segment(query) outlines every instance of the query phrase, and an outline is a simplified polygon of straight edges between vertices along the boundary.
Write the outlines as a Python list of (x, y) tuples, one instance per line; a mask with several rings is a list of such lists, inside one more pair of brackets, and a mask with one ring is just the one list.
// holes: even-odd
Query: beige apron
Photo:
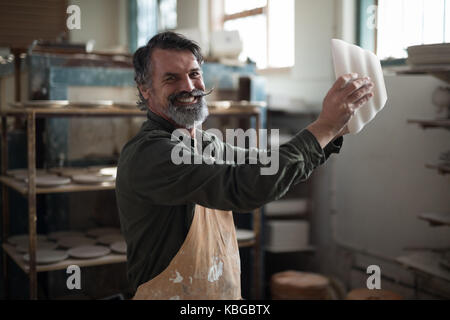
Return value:
[(194, 300), (200, 299), (227, 300), (241, 299), (240, 276), (240, 259), (232, 212), (228, 211), (215, 210), (196, 205), (194, 216), (189, 232), (183, 244), (166, 269), (154, 278), (139, 286), (133, 299), (143, 300), (148, 299), (171, 299)]

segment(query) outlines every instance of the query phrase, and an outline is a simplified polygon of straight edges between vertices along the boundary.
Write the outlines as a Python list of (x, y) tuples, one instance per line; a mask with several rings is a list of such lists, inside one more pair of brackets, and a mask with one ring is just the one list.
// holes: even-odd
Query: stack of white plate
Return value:
[[(11, 236), (7, 239), (8, 243), (9, 243), (15, 246), (21, 245), (24, 244), (28, 244), (29, 240), (29, 235), (27, 234), (21, 234), (17, 235)], [(37, 234), (36, 237), (37, 242), (47, 241), (47, 236), (42, 234)]]
[[(58, 244), (54, 242), (45, 240), (40, 240), (42, 241), (37, 241), (36, 245), (36, 249), (39, 250), (52, 250), (57, 248), (58, 246)], [(28, 253), (29, 251), (29, 244), (27, 243), (21, 243), (16, 246), (16, 250), (21, 253)]]
[(450, 64), (450, 43), (442, 43), (440, 44), (420, 45), (408, 47), (408, 56), (407, 63), (413, 65), (436, 64)]
[(126, 254), (127, 250), (127, 246), (125, 241), (117, 241), (119, 242), (115, 242), (110, 245), (111, 250), (116, 253), (122, 254)]
[[(68, 254), (66, 251), (62, 250), (37, 250), (36, 253), (36, 263), (39, 264), (49, 264), (58, 262), (64, 260), (68, 258)], [(30, 258), (28, 253), (23, 256), (23, 259), (28, 263)]]
[(63, 230), (65, 231), (60, 231), (52, 232), (48, 234), (48, 239), (57, 241), (65, 237), (72, 237), (76, 236), (80, 237), (84, 236), (84, 233), (78, 231), (72, 230)]
[(115, 180), (115, 176), (98, 174), (93, 173), (95, 174), (81, 174), (73, 175), (72, 178), (73, 182), (81, 184), (101, 184), (107, 182), (114, 182)]
[(85, 259), (89, 259), (98, 258), (107, 255), (112, 251), (109, 247), (93, 245), (87, 245), (85, 246), (78, 246), (73, 248), (69, 250), (68, 251), (69, 256), (70, 256), (74, 258)]

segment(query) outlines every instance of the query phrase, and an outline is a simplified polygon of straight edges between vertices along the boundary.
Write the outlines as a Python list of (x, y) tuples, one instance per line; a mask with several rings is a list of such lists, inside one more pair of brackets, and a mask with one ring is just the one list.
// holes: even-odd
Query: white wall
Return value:
[(96, 41), (94, 50), (99, 51), (110, 49), (119, 46), (127, 46), (128, 31), (127, 20), (127, 11), (126, 0), (70, 0), (69, 5), (74, 4), (79, 6), (81, 11), (81, 30), (71, 30), (69, 34), (71, 42), (79, 42), (84, 43), (92, 39)]

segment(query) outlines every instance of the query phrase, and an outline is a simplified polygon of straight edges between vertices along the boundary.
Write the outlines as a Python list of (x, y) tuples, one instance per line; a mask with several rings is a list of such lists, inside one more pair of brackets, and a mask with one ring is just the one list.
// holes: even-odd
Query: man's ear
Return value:
[(150, 88), (145, 87), (147, 86), (139, 85), (138, 87), (141, 94), (145, 99), (146, 100), (148, 100), (150, 96)]

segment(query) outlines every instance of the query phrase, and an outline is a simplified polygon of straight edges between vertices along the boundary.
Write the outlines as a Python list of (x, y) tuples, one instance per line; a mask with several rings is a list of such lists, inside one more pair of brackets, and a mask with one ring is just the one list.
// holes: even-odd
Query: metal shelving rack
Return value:
[[(3, 252), (3, 264), (4, 278), (7, 279), (7, 259), (10, 258), (29, 276), (30, 284), (29, 288), (30, 298), (34, 300), (38, 298), (37, 291), (37, 272), (44, 272), (64, 269), (71, 264), (76, 264), (80, 266), (94, 266), (117, 263), (126, 262), (126, 255), (112, 254), (97, 259), (87, 259), (65, 260), (57, 263), (46, 265), (36, 265), (36, 248), (37, 240), (36, 223), (37, 219), (36, 204), (36, 195), (43, 194), (88, 191), (115, 190), (115, 183), (104, 183), (96, 186), (71, 184), (59, 187), (45, 188), (36, 187), (36, 119), (54, 117), (142, 117), (147, 115), (143, 111), (115, 107), (86, 109), (82, 108), (71, 108), (69, 104), (67, 108), (54, 109), (22, 108), (13, 108), (0, 111), (2, 151), (0, 184), (2, 184)], [(19, 182), (7, 176), (6, 172), (8, 168), (7, 117), (25, 118), (27, 126), (28, 183)], [(17, 253), (13, 246), (8, 244), (10, 219), (9, 200), (9, 188), (18, 192), (28, 199), (28, 225), (30, 262), (25, 264), (21, 254)], [(259, 208), (253, 211), (253, 225), (254, 239), (239, 242), (239, 247), (253, 247), (254, 251), (253, 274), (256, 297), (258, 297), (260, 288), (260, 257), (261, 253), (260, 246), (261, 212)], [(257, 106), (250, 105), (244, 108), (239, 108), (231, 106), (227, 108), (210, 108), (210, 116), (227, 117), (233, 116), (249, 118), (254, 117), (256, 121), (256, 129), (260, 129), (261, 113), (261, 105)]]

